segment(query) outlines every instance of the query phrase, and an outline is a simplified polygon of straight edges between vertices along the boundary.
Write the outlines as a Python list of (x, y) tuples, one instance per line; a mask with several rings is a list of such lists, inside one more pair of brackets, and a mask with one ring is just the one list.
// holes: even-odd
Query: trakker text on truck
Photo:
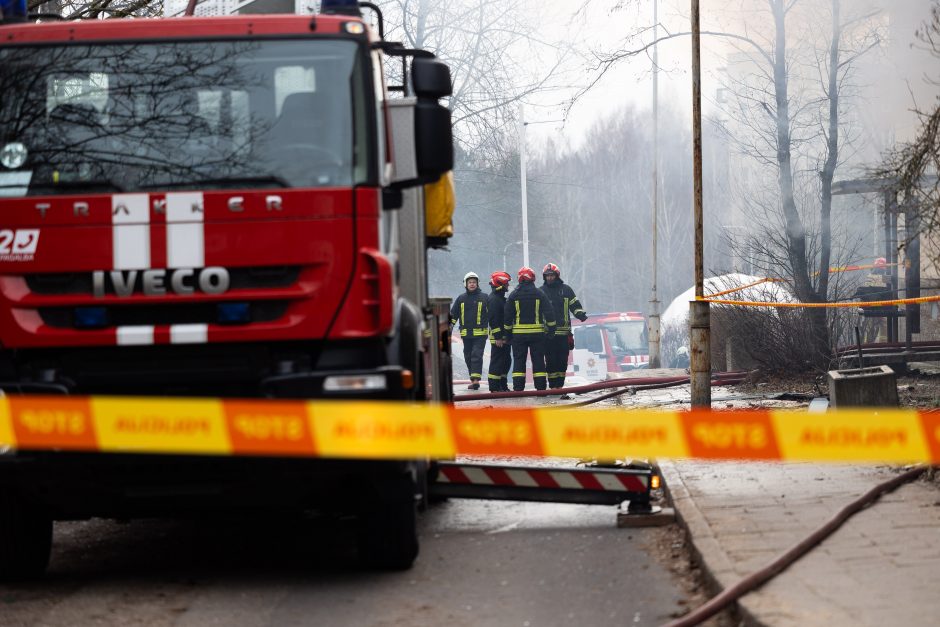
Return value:
[[(0, 32), (0, 387), (6, 394), (165, 395), (207, 397), (449, 400), (452, 395), (446, 301), (427, 297), (427, 247), (444, 243), (451, 232), (453, 145), (449, 110), (439, 102), (452, 92), (449, 68), (425, 51), (405, 49), (376, 35), (355, 2), (323, 0), (321, 15), (264, 15), (69, 22), (27, 19), (23, 0), (3, 0)], [(380, 568), (408, 568), (416, 557), (415, 506), (425, 492), (427, 462), (195, 456), (0, 449), (0, 577), (40, 574), (48, 562), (53, 520), (199, 514), (228, 507), (292, 511), (313, 509), (356, 514), (360, 558)]]

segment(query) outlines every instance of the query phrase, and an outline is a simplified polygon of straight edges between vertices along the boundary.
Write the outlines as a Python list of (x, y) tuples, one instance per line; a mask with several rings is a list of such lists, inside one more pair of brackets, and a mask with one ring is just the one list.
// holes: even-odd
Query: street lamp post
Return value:
[(523, 266), (529, 267), (528, 211), (527, 206), (526, 153), (526, 128), (524, 106), (521, 102), (519, 108), (519, 137), (521, 193), (522, 231), (523, 261)]
[(527, 200), (527, 171), (526, 130), (526, 126), (530, 124), (539, 124), (559, 122), (565, 122), (559, 119), (530, 122), (525, 122), (525, 114), (524, 105), (520, 102), (519, 109), (518, 136), (520, 160), (521, 202), (522, 226), (523, 265), (529, 267), (528, 209)]
[(654, 40), (653, 49), (653, 156), (652, 179), (652, 283), (648, 321), (649, 368), (659, 368), (661, 364), (660, 333), (660, 318), (658, 292), (658, 177), (658, 72), (658, 0), (653, 0), (653, 36)]

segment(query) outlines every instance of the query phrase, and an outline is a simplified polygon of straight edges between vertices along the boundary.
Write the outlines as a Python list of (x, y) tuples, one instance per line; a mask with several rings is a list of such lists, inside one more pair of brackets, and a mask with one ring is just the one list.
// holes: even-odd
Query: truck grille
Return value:
[[(162, 325), (205, 323), (219, 323), (219, 307), (223, 303), (186, 303), (188, 304), (115, 306), (104, 307), (107, 326)], [(248, 318), (244, 323), (269, 322), (280, 318), (287, 312), (288, 300), (267, 300), (248, 303)], [(81, 327), (75, 323), (75, 307), (41, 307), (38, 311), (43, 322), (50, 327), (72, 329)]]
[[(261, 266), (257, 267), (229, 268), (228, 271), (231, 281), (229, 289), (266, 289), (288, 287), (296, 283), (302, 270), (300, 266)], [(93, 295), (92, 272), (79, 273), (32, 274), (24, 277), (31, 292), (42, 295)]]

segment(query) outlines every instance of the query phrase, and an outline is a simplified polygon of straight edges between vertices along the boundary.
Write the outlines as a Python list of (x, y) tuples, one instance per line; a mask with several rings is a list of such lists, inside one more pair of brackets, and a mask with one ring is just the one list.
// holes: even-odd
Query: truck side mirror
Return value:
[(450, 71), (448, 66), (442, 62), (435, 59), (423, 58), (415, 58), (412, 64), (412, 83), (415, 95), (419, 98), (426, 98), (435, 100), (452, 95), (453, 91)]
[(452, 87), (450, 71), (447, 65), (435, 59), (415, 58), (412, 64), (412, 83), (417, 101), (415, 109), (415, 144), (417, 168), (420, 177), (428, 181), (436, 181), (443, 174), (453, 169), (454, 159), (451, 114), (450, 110), (439, 103), (438, 99), (452, 95)]
[(436, 59), (419, 57), (412, 60), (411, 78), (414, 96), (389, 100), (390, 127), (394, 159), (394, 172), (391, 182), (394, 187), (405, 188), (438, 182), (445, 173), (453, 170), (454, 159), (451, 111), (439, 103), (438, 99), (452, 94), (452, 87), (449, 67)]

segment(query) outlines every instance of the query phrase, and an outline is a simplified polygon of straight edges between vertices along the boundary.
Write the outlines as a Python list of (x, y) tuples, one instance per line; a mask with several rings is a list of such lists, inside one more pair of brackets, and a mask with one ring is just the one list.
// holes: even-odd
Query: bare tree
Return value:
[[(741, 169), (754, 172), (750, 179), (736, 185), (751, 222), (758, 225), (757, 238), (748, 237), (749, 252), (769, 274), (789, 278), (798, 299), (806, 303), (825, 302), (831, 297), (828, 271), (833, 255), (831, 218), (832, 204), (832, 182), (854, 137), (846, 135), (847, 113), (857, 103), (852, 73), (860, 57), (877, 46), (880, 36), (875, 21), (876, 14), (853, 4), (853, 16), (844, 17), (840, 0), (756, 0), (749, 5), (765, 7), (762, 13), (751, 12), (732, 29), (704, 31), (703, 36), (719, 39), (735, 49), (725, 80), (727, 120), (722, 123), (727, 140), (740, 157)], [(831, 335), (825, 310), (813, 309), (804, 314), (814, 333), (814, 345), (822, 363), (829, 358)], [(652, 41), (598, 57), (598, 77), (619, 61), (645, 53), (656, 42)], [(687, 36), (688, 32), (672, 32), (655, 40), (659, 42)], [(765, 175), (774, 172), (774, 185), (765, 184)], [(820, 32), (814, 25), (828, 23), (828, 31)]]
[(28, 0), (28, 10), (32, 13), (57, 13), (70, 20), (130, 17), (156, 17), (162, 15), (164, 3), (162, 0)]
[[(430, 50), (451, 66), (455, 92), (448, 102), (453, 114), (456, 139), (463, 150), (495, 160), (504, 159), (507, 145), (499, 136), (514, 131), (513, 125), (517, 120), (518, 102), (562, 87), (566, 82), (565, 64), (575, 57), (572, 44), (547, 40), (539, 34), (541, 13), (533, 0), (387, 0), (379, 3), (385, 13), (389, 39), (402, 41), (406, 46)], [(536, 69), (536, 60), (543, 69)]]
[[(940, 232), (940, 180), (937, 176), (940, 172), (940, 96), (929, 109), (914, 109), (920, 120), (920, 126), (913, 139), (889, 152), (882, 167), (876, 174), (880, 177), (896, 181), (898, 191), (905, 195), (909, 203), (919, 205), (922, 231), (933, 234)], [(929, 50), (934, 57), (940, 58), (940, 1), (934, 0), (930, 18), (917, 33), (918, 38)], [(933, 85), (940, 85), (940, 75), (928, 79)]]
[[(534, 244), (553, 253), (549, 260), (533, 255), (540, 262), (555, 261), (590, 311), (644, 310), (647, 305), (649, 274), (652, 182), (648, 175), (653, 136), (644, 111), (633, 106), (625, 106), (597, 120), (576, 150), (553, 142), (539, 150), (530, 163), (530, 236)], [(679, 111), (666, 105), (661, 114), (660, 152), (663, 156), (659, 240), (661, 258), (660, 291), (667, 301), (684, 291), (691, 280), (692, 271), (691, 188), (681, 182), (689, 180), (691, 167), (689, 132)], [(717, 204), (728, 204), (722, 188), (722, 169), (718, 169), (705, 179), (705, 194)], [(716, 252), (715, 238), (705, 238), (710, 257)]]
[[(842, 14), (841, 0), (829, 0), (829, 31), (824, 38), (811, 26), (819, 21), (818, 11), (808, 2), (801, 7), (798, 0), (766, 0), (773, 28), (767, 35), (767, 45), (750, 38), (744, 51), (755, 68), (730, 90), (738, 97), (738, 127), (733, 134), (741, 154), (769, 165), (777, 171), (777, 192), (764, 197), (762, 213), (773, 213), (776, 205), (782, 218), (780, 237), (766, 228), (760, 246), (766, 259), (783, 268), (801, 302), (826, 302), (830, 299), (829, 270), (832, 258), (832, 185), (837, 168), (844, 160), (846, 145), (844, 134), (846, 108), (852, 106), (852, 74), (855, 62), (879, 43), (879, 32), (869, 23), (874, 13), (862, 14), (846, 20)], [(832, 336), (825, 309), (809, 309), (805, 315), (815, 333), (813, 343), (822, 364), (829, 360)], [(788, 25), (799, 18), (807, 41), (787, 36)], [(741, 138), (740, 129), (747, 128), (749, 137)], [(814, 86), (809, 78), (815, 72), (818, 84)], [(798, 7), (804, 11), (796, 16)]]

